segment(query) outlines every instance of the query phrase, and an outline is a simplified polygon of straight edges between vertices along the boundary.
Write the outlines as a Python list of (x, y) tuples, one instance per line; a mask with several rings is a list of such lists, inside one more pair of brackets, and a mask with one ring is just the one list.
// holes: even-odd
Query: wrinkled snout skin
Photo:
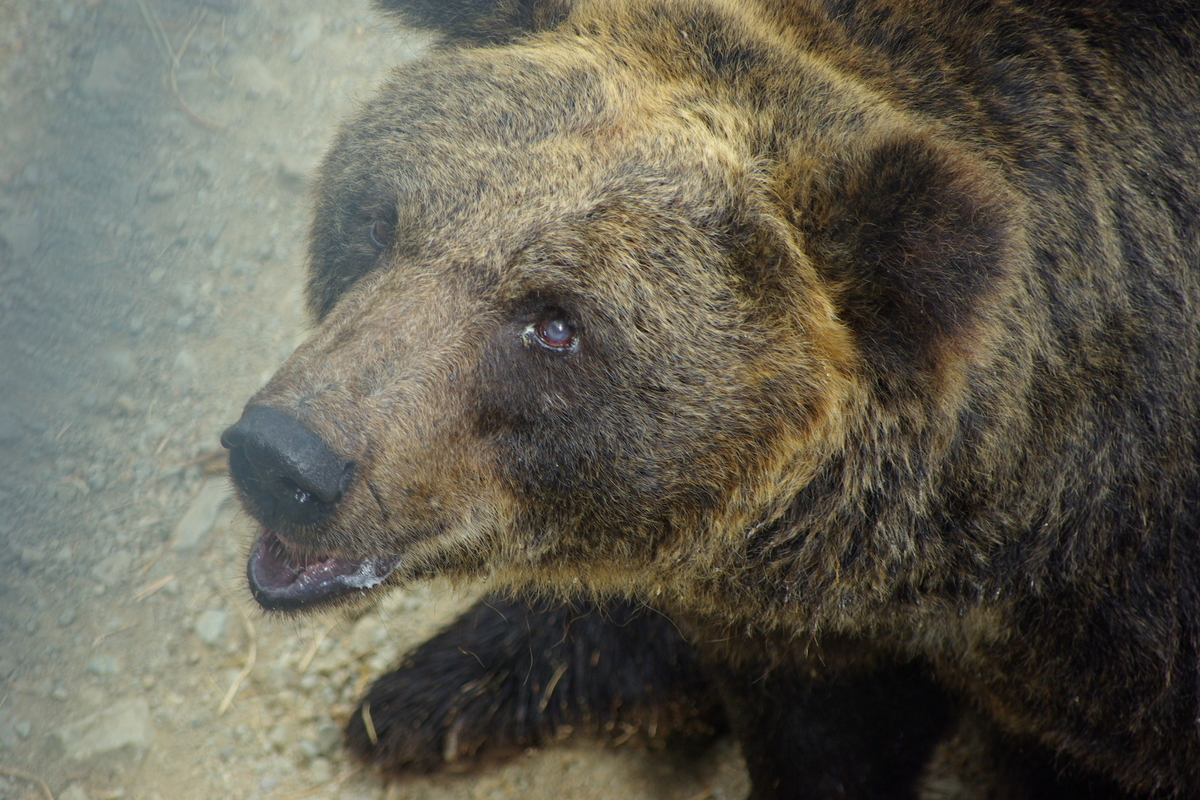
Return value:
[[(636, 597), (679, 620), (705, 658), (736, 670), (748, 688), (782, 663), (807, 679), (833, 664), (913, 666), (999, 731), (1134, 792), (1199, 793), (1200, 599), (1200, 247), (1200, 20), (1189, 4), (958, 3), (593, 0), (435, 5), (388, 0), (389, 9), (446, 37), (422, 59), (399, 68), (339, 133), (316, 178), (307, 290), (315, 328), (226, 434), (235, 486), (262, 529), (248, 568), (252, 590), (265, 607), (291, 610), (362, 598), (424, 576), (441, 575), (562, 597)], [(736, 730), (762, 727), (724, 700)]]

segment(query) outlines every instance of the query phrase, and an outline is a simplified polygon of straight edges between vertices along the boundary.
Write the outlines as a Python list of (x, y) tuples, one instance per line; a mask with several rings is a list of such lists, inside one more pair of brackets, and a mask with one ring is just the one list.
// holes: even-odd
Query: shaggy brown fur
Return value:
[[(714, 687), (750, 765), (755, 797), (907, 796), (954, 718), (990, 745), (1004, 796), (1200, 796), (1200, 324), (1200, 16), (1189, 2), (880, 0), (495, 0), (385, 0), (402, 21), (441, 32), (446, 42), (396, 74), (342, 131), (321, 169), (311, 241), (310, 301), (319, 325), (225, 436), (244, 503), (266, 526), (249, 567), (253, 590), (267, 607), (300, 608), (437, 573), (578, 600), (633, 597), (667, 613), (688, 632), (704, 680)], [(690, 653), (647, 654), (658, 670), (645, 696), (629, 699), (618, 673), (639, 658), (597, 623), (566, 634), (555, 611), (519, 612), (559, 627), (555, 645), (612, 654), (608, 674), (563, 657), (531, 668), (550, 698), (567, 670), (603, 702), (571, 701), (549, 722), (543, 697), (463, 710), (480, 677), (449, 667), (460, 647), (431, 642), (372, 692), (376, 745), (357, 716), (351, 741), (389, 767), (428, 767), (499, 744), (534, 742), (583, 719), (601, 730), (627, 708), (671, 707), (664, 719), (721, 722), (703, 703), (687, 713), (678, 697), (697, 693)], [(521, 679), (511, 641), (477, 612), (448, 637), (478, 634), (494, 686)], [(624, 722), (657, 732), (652, 712)]]

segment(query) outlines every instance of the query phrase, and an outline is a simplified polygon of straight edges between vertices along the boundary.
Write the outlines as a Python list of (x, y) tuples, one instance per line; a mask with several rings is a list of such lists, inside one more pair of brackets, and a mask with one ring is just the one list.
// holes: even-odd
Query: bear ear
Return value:
[(575, 0), (376, 0), (377, 7), (397, 19), (401, 25), (426, 30), (443, 35), (449, 39), (479, 42), (503, 42), (524, 34), (551, 28), (566, 17)]
[[(790, 169), (793, 221), (802, 233), (806, 251), (833, 294), (839, 315), (856, 337), (867, 361), (893, 377), (911, 377), (914, 371), (936, 371), (948, 357), (959, 358), (972, 351), (999, 316), (993, 312), (1007, 292), (1020, 234), (1015, 222), (1017, 202), (1007, 184), (979, 158), (918, 131), (892, 130), (875, 134), (829, 161), (817, 162), (810, 157)], [(813, 148), (817, 152), (838, 152), (837, 148)]]

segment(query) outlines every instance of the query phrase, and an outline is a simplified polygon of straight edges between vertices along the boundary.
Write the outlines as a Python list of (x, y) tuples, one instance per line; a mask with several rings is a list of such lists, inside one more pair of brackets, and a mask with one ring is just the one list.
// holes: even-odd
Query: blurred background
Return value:
[(362, 0), (0, 0), (0, 799), (417, 798), (735, 798), (748, 788), (729, 742), (690, 756), (570, 742), (471, 774), (388, 782), (344, 757), (340, 725), (371, 678), (464, 607), (468, 599), (442, 585), (422, 585), (396, 594), (359, 618), (273, 619), (258, 613), (243, 589), (244, 554), (252, 531), (230, 500), (218, 434), (306, 333), (301, 294), (307, 182), (338, 122), (392, 65), (419, 54), (426, 43), (391, 27)]

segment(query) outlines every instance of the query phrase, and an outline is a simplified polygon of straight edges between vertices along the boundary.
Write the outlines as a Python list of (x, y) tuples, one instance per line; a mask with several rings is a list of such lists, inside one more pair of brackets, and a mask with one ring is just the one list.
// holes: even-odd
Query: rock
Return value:
[(289, 154), (281, 158), (277, 166), (277, 175), (280, 183), (283, 187), (296, 192), (302, 192), (306, 189), (309, 179), (317, 164), (316, 159), (296, 154)]
[(0, 222), (0, 236), (17, 259), (28, 259), (40, 248), (42, 231), (39, 216), (35, 211), (21, 214), (15, 214)]
[(105, 355), (104, 362), (106, 368), (112, 372), (114, 377), (120, 381), (125, 381), (135, 378), (138, 373), (137, 359), (132, 350), (123, 348), (111, 352)]
[(129, 50), (125, 46), (117, 45), (99, 49), (95, 56), (89, 73), (82, 83), (80, 88), (85, 95), (98, 99), (127, 90), (132, 83), (136, 72), (134, 60)]
[(244, 4), (243, 0), (200, 0), (200, 4), (207, 8), (210, 8), (221, 13), (230, 14), (237, 12)]
[(342, 728), (332, 721), (326, 721), (319, 725), (316, 732), (317, 751), (319, 755), (328, 756), (338, 751), (342, 742)]
[(173, 549), (186, 552), (197, 549), (203, 542), (215, 524), (223, 504), (230, 498), (231, 494), (227, 481), (223, 478), (211, 478), (206, 480), (175, 528), (173, 535)]
[[(332, 768), (329, 760), (322, 757), (318, 757), (313, 759), (310, 765), (310, 774), (312, 782), (318, 784), (329, 783), (332, 779)], [(65, 800), (65, 794), (62, 799)]]
[(178, 373), (195, 374), (199, 365), (195, 357), (187, 348), (180, 350), (173, 362), (173, 367)]
[(0, 444), (15, 442), (21, 439), (24, 433), (24, 427), (19, 417), (9, 409), (0, 408)]
[(76, 708), (84, 709), (93, 711), (108, 705), (108, 694), (98, 686), (87, 685), (80, 688), (78, 694)]
[(147, 188), (147, 198), (153, 202), (162, 202), (168, 200), (176, 195), (180, 190), (179, 182), (174, 179), (169, 177), (165, 178), (161, 178), (151, 182)]
[(218, 163), (215, 159), (205, 156), (201, 156), (196, 159), (196, 168), (202, 177), (210, 180), (218, 173), (219, 169)]
[(203, 612), (198, 618), (194, 626), (195, 633), (202, 641), (211, 646), (218, 646), (222, 644), (225, 638), (229, 615), (227, 611), (211, 609)]
[(130, 697), (118, 701), (103, 711), (63, 726), (53, 733), (53, 737), (63, 749), (67, 761), (77, 765), (89, 764), (98, 767), (107, 767), (116, 762), (125, 762), (132, 766), (140, 764), (153, 741), (154, 733), (148, 701), (142, 697)]
[(20, 546), (17, 551), (20, 560), (23, 566), (28, 567), (36, 566), (45, 560), (46, 554), (41, 548), (34, 546)]
[(94, 657), (90, 660), (86, 668), (87, 671), (98, 676), (110, 676), (116, 674), (120, 669), (120, 665), (117, 659), (110, 655), (102, 655)]
[(347, 647), (351, 653), (359, 657), (374, 652), (388, 641), (388, 632), (379, 618), (369, 612), (357, 620), (351, 630), (347, 640)]
[(323, 19), (319, 13), (313, 12), (304, 17), (294, 26), (294, 33), (295, 37), (293, 46), (289, 53), (289, 60), (293, 62), (298, 61), (303, 55), (305, 50), (321, 38), (323, 31)]
[(121, 393), (115, 399), (113, 405), (114, 413), (118, 415), (129, 416), (134, 416), (140, 411), (139, 407), (134, 399), (127, 394)]
[(118, 551), (98, 562), (91, 571), (92, 576), (102, 583), (105, 587), (111, 586), (120, 580), (128, 571), (132, 562), (132, 557), (127, 553)]
[(248, 56), (238, 60), (234, 65), (233, 72), (234, 83), (244, 91), (249, 99), (256, 100), (272, 95), (279, 96), (284, 95), (284, 88), (260, 59), (252, 56)]
[(276, 751), (282, 751), (286, 746), (292, 742), (292, 736), (288, 729), (282, 725), (275, 725), (268, 734), (268, 740)]

